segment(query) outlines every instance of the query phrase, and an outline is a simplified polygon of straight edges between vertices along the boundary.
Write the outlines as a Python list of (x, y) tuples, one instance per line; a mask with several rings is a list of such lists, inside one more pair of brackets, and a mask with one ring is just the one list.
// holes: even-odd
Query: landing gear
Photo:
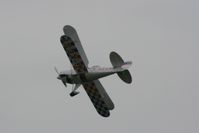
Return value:
[(72, 91), (70, 94), (71, 98), (72, 97), (76, 95), (80, 93), (76, 91)]
[(79, 87), (81, 84), (75, 84), (75, 88), (73, 84), (72, 88), (72, 92), (70, 94), (71, 98), (72, 97), (76, 95), (80, 93), (76, 91)]

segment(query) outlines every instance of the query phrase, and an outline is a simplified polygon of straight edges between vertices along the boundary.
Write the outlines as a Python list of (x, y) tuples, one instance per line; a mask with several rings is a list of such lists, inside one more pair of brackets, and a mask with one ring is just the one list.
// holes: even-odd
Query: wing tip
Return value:
[(105, 117), (109, 117), (110, 116), (110, 112), (107, 110), (105, 111), (101, 112), (103, 111), (97, 111), (101, 116)]
[(65, 25), (63, 28), (63, 31), (65, 34), (72, 33), (76, 32), (75, 28), (73, 26), (69, 25)]

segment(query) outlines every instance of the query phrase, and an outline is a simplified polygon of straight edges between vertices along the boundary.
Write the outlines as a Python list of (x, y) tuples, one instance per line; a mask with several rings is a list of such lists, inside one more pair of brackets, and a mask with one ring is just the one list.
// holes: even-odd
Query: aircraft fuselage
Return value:
[(102, 72), (90, 72), (74, 74), (70, 74), (66, 72), (62, 72), (57, 78), (61, 80), (66, 83), (73, 84), (80, 84), (88, 82), (99, 79), (100, 78), (116, 73), (116, 71), (106, 71)]

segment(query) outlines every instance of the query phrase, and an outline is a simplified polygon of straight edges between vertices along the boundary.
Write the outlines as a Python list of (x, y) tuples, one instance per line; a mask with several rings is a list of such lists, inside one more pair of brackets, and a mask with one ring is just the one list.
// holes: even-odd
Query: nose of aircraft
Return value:
[(57, 79), (61, 79), (60, 74), (57, 78)]

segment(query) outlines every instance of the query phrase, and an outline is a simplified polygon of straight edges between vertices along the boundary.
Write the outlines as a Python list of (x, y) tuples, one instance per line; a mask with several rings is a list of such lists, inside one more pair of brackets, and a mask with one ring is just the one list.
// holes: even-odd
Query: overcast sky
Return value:
[[(20, 0), (16, 1), (12, 0), (0, 0), (0, 83), (0, 133), (46, 133), (91, 132), (100, 133), (104, 132), (143, 133), (199, 133), (199, 62), (199, 7), (198, 9), (199, 2), (194, 0), (101, 0), (58, 0), (54, 1), (36, 0)], [(61, 82), (56, 79), (57, 75), (52, 67), (57, 66), (58, 70), (70, 69), (71, 66), (59, 40), (60, 37), (63, 33), (62, 29), (64, 25), (71, 25), (76, 28), (85, 51), (89, 60), (89, 66), (95, 65), (110, 66), (109, 55), (110, 51), (116, 51), (122, 56), (124, 60), (133, 60), (133, 65), (130, 69), (133, 79), (133, 84), (125, 84), (115, 74), (100, 80), (115, 104), (115, 108), (111, 113), (110, 118), (104, 118), (98, 115), (83, 88), (79, 88), (80, 94), (72, 98), (68, 95), (71, 91), (71, 84), (66, 89)]]

